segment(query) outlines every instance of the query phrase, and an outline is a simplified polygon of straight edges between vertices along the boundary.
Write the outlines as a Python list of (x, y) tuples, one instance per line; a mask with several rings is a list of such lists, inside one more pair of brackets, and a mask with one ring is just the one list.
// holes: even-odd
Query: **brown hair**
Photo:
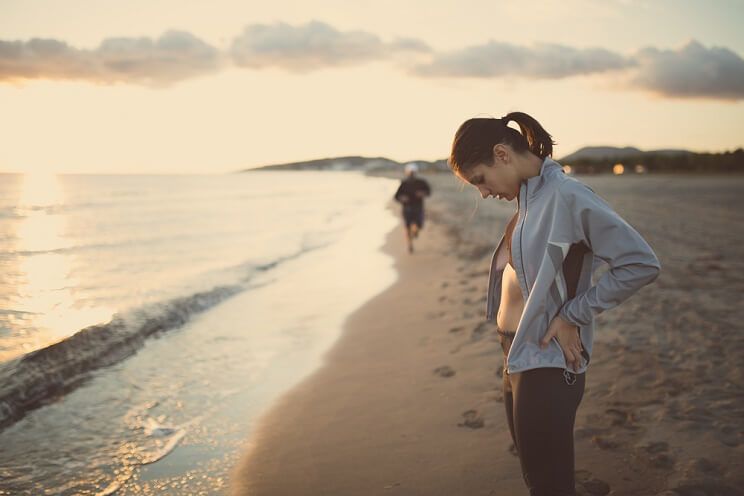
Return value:
[[(524, 112), (512, 112), (500, 119), (492, 118), (473, 118), (464, 122), (457, 131), (453, 142), (451, 154), (448, 162), (454, 173), (463, 173), (480, 163), (492, 164), (493, 160), (493, 146), (500, 143), (509, 145), (518, 153), (529, 151), (542, 159), (552, 154), (552, 148), (555, 143), (550, 134), (533, 118)], [(519, 126), (521, 133), (506, 125), (511, 121), (516, 122)]]

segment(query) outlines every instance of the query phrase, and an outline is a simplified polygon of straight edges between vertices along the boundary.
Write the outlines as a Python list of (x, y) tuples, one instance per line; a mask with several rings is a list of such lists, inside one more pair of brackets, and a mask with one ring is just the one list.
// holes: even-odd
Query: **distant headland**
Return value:
[[(611, 173), (618, 174), (629, 173), (744, 173), (744, 148), (718, 153), (706, 153), (669, 149), (645, 151), (632, 147), (593, 146), (582, 148), (558, 160), (568, 172), (582, 174)], [(423, 172), (449, 172), (446, 158), (434, 161), (417, 160), (405, 162), (399, 162), (383, 157), (345, 156), (271, 165), (241, 170), (236, 172), (249, 172), (261, 170), (325, 170), (348, 171), (353, 170), (374, 173), (401, 171), (406, 163), (415, 162)]]

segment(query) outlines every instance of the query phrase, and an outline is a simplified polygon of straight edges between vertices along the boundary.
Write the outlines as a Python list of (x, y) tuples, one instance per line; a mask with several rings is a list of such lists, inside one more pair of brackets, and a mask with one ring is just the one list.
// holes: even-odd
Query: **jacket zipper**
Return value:
[[(527, 185), (525, 182), (525, 186), (524, 205), (525, 203), (524, 215), (521, 222), (519, 226), (519, 234), (520, 246), (519, 248), (520, 264), (522, 268), (522, 272), (524, 281), (524, 285), (528, 295), (529, 295), (529, 291), (526, 278), (526, 273), (524, 267), (523, 249), (522, 248), (524, 223), (526, 218), (527, 212)], [(508, 363), (508, 359), (509, 353), (504, 356), (504, 364), (503, 369), (505, 374), (509, 375)], [(509, 352), (511, 351), (511, 342), (509, 348)], [(522, 207), (522, 205), (520, 201), (520, 211)], [(508, 241), (511, 243), (511, 240)], [(526, 298), (525, 303), (526, 305)]]
[(520, 249), (519, 247), (520, 255), (520, 259), (525, 287), (528, 297), (529, 295), (529, 288), (527, 283), (526, 274), (524, 263), (523, 250), (523, 235), (524, 225), (528, 211), (527, 208), (528, 186), (525, 182), (525, 196), (524, 200), (525, 204), (524, 216), (523, 216), (520, 228), (519, 237), (520, 235)]

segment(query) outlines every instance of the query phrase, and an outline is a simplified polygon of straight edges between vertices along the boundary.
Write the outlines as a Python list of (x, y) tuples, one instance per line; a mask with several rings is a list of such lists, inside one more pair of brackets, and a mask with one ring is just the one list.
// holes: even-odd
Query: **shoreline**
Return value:
[[(75, 388), (0, 432), (2, 474), (0, 492), (27, 494), (42, 488), (49, 493), (94, 494), (116, 490), (116, 494), (223, 494), (227, 476), (241, 450), (240, 442), (250, 434), (252, 419), (284, 392), (321, 364), (320, 356), (336, 342), (346, 318), (362, 304), (394, 282), (397, 277), (390, 258), (379, 252), (385, 238), (397, 221), (379, 206), (389, 199), (390, 182), (349, 175), (282, 174), (281, 188), (292, 190), (303, 184), (306, 188), (293, 194), (276, 213), (300, 211), (292, 215), (293, 224), (282, 225), (253, 240), (258, 246), (229, 244), (230, 236), (223, 237), (227, 252), (203, 253), (204, 260), (214, 260), (218, 267), (203, 273), (199, 288), (185, 285), (178, 290), (194, 294), (187, 299), (171, 300), (165, 308), (153, 304), (153, 310), (133, 323), (151, 333), (164, 323), (178, 324), (177, 329), (140, 342), (136, 352), (93, 373)], [(97, 355), (85, 345), (71, 365), (65, 354), (80, 340), (74, 339), (61, 347), (63, 353), (33, 353), (34, 363), (54, 373), (53, 360), (78, 370)], [(98, 345), (130, 337), (125, 328), (110, 325), (101, 327), (102, 336), (86, 335)], [(153, 271), (143, 287), (163, 277), (163, 292), (172, 292), (177, 285), (166, 285), (168, 271)], [(36, 384), (64, 380), (56, 375), (35, 374)], [(242, 218), (245, 232), (265, 221)], [(207, 229), (203, 246), (210, 246), (218, 236)], [(239, 284), (239, 289), (212, 306), (219, 295)], [(248, 195), (247, 205), (260, 213), (259, 205)], [(203, 260), (198, 249), (184, 258)], [(246, 210), (234, 205), (235, 220)], [(273, 194), (258, 196), (271, 205)], [(198, 292), (201, 287), (216, 288), (212, 292)], [(275, 182), (277, 173), (261, 181)], [(229, 185), (236, 190), (245, 191), (241, 185)], [(365, 281), (351, 287), (349, 280)], [(232, 265), (233, 256), (242, 262)], [(329, 198), (328, 191), (340, 191)], [(224, 253), (232, 255), (218, 261)]]
[[(456, 288), (455, 282), (441, 281), (441, 270), (453, 281), (466, 269), (452, 265), (440, 267), (434, 272), (427, 269), (446, 260), (447, 235), (441, 225), (431, 223), (424, 228), (413, 256), (405, 254), (402, 229), (399, 225), (387, 237), (384, 251), (394, 257), (399, 276), (395, 284), (360, 308), (345, 322), (343, 334), (328, 353), (323, 366), (284, 395), (258, 420), (248, 450), (232, 475), (231, 494), (379, 494), (388, 490), (403, 494), (488, 494), (491, 487), (502, 487), (512, 495), (523, 489), (518, 459), (509, 452), (510, 438), (497, 401), (500, 363), (491, 359), (500, 348), (497, 341), (483, 333), (476, 312), (459, 312), (453, 301), (441, 300), (442, 310), (429, 308), (433, 297), (442, 298)], [(469, 295), (480, 295), (478, 284), (460, 276)], [(490, 469), (494, 463), (511, 468), (501, 475)], [(456, 373), (448, 378), (446, 369), (434, 370), (447, 366)], [(492, 473), (487, 481), (479, 474)]]

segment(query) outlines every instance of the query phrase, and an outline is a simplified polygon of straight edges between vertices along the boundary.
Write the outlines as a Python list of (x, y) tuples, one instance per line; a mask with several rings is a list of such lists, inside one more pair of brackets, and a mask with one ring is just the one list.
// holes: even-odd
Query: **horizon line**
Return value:
[[(344, 158), (382, 159), (401, 164), (416, 162), (430, 162), (447, 161), (446, 157), (432, 160), (416, 159), (400, 161), (383, 156), (347, 155), (326, 156), (322, 157), (249, 166), (226, 170), (219, 172), (200, 171), (188, 172), (133, 172), (119, 171), (97, 172), (65, 171), (44, 171), (0, 170), (0, 174), (9, 175), (41, 174), (48, 175), (149, 175), (153, 176), (170, 175), (220, 175), (237, 173), (269, 167)], [(611, 145), (588, 145), (577, 148), (574, 152), (563, 154), (564, 158), (586, 148), (635, 148), (644, 153), (650, 152), (671, 150), (687, 152), (698, 154), (722, 154), (744, 149), (744, 145), (737, 146), (716, 151), (708, 150), (694, 150), (686, 148), (662, 148), (645, 150), (632, 145), (615, 146)]]

